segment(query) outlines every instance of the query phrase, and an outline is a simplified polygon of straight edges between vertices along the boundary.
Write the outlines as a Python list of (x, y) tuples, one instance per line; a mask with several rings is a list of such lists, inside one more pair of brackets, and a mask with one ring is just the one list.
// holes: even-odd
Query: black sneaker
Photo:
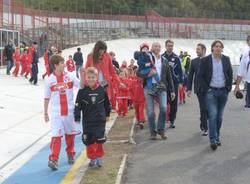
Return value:
[(214, 143), (210, 145), (211, 148), (214, 152), (217, 148), (217, 144)]
[(217, 146), (221, 146), (222, 145), (220, 141), (217, 141), (216, 145), (217, 143)]
[(49, 160), (48, 164), (48, 168), (49, 166), (53, 171), (58, 170), (58, 161), (56, 160)]

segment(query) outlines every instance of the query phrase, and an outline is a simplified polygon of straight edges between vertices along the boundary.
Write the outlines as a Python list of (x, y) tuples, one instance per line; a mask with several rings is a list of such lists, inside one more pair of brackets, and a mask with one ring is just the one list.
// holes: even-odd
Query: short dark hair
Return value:
[(77, 51), (81, 51), (81, 48), (79, 47), (78, 46)]
[(169, 43), (175, 43), (171, 40), (169, 39), (165, 41), (165, 45), (167, 45)]
[(222, 47), (223, 50), (224, 46), (224, 45), (222, 41), (220, 40), (216, 40), (212, 42), (214, 43), (211, 44), (211, 52), (213, 52), (213, 47), (218, 43), (220, 43)]
[(199, 46), (203, 49), (201, 50), (206, 50), (206, 46), (204, 44), (200, 43), (198, 43), (197, 46)]

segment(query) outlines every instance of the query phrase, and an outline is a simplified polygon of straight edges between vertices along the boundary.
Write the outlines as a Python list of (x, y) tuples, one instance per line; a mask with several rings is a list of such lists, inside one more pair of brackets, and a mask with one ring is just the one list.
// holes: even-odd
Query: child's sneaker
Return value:
[(74, 156), (72, 156), (68, 155), (68, 163), (69, 165), (73, 165), (75, 162)]
[(102, 158), (101, 157), (97, 157), (96, 162), (96, 163), (98, 167), (102, 167), (103, 163), (102, 162)]
[(89, 167), (93, 167), (96, 163), (96, 160), (90, 160), (89, 165), (88, 163)]
[(48, 168), (49, 166), (53, 171), (58, 170), (58, 161), (56, 160), (49, 160), (48, 164)]

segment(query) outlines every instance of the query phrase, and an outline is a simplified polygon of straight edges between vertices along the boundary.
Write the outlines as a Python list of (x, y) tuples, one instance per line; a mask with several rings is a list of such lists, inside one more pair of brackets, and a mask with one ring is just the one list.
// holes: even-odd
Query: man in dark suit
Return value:
[(229, 92), (231, 91), (232, 85), (232, 79), (233, 77), (232, 72), (232, 68), (230, 58), (222, 54), (224, 46), (221, 40), (216, 40), (212, 43), (211, 48), (212, 54), (206, 57), (202, 58), (200, 64), (200, 68), (198, 72), (198, 81), (200, 84), (200, 90), (205, 93), (208, 115), (208, 119), (209, 137), (211, 145), (210, 145), (212, 150), (216, 150), (217, 146), (221, 146), (220, 137), (220, 130), (222, 123), (223, 112), (227, 101)]
[(197, 75), (199, 69), (201, 58), (205, 56), (206, 50), (206, 48), (204, 44), (199, 43), (197, 46), (196, 51), (198, 57), (192, 60), (190, 65), (187, 85), (187, 96), (191, 96), (193, 80), (194, 82), (194, 92), (197, 96), (199, 104), (200, 112), (200, 128), (203, 133), (203, 134), (201, 135), (206, 136), (208, 135), (207, 130), (208, 130), (207, 125), (207, 113), (205, 99), (205, 93), (201, 93), (199, 85)]

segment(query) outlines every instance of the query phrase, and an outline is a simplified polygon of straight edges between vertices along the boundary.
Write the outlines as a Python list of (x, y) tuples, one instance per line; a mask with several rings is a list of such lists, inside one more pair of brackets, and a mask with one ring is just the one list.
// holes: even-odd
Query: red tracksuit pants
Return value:
[(104, 155), (104, 153), (103, 144), (93, 143), (95, 144), (92, 144), (88, 145), (86, 149), (87, 153), (87, 157), (92, 160), (94, 160), (98, 157), (103, 157)]
[(50, 74), (50, 69), (49, 65), (45, 65), (46, 72), (42, 75), (43, 79), (46, 75), (49, 76)]
[(26, 79), (30, 73), (30, 77), (32, 75), (31, 70), (31, 66), (27, 66), (25, 75)]
[(27, 65), (22, 63), (21, 66), (22, 67), (21, 71), (21, 75), (24, 75), (25, 74), (27, 69)]
[(145, 122), (145, 117), (144, 112), (145, 104), (143, 103), (136, 103), (134, 102), (135, 113), (137, 122)]
[[(50, 146), (51, 152), (51, 154), (49, 156), (49, 160), (58, 160), (61, 148), (61, 137), (52, 137)], [(75, 135), (71, 135), (65, 134), (66, 148), (67, 155), (73, 156), (75, 155), (74, 144)]]
[(186, 88), (187, 87), (183, 86), (179, 88), (179, 101), (180, 103), (184, 103), (185, 101), (185, 92)]
[(16, 78), (19, 72), (20, 64), (20, 63), (21, 62), (16, 62), (15, 64), (15, 68), (13, 72), (13, 74)]
[(118, 99), (118, 112), (117, 110), (118, 114), (118, 115), (125, 116), (128, 112), (128, 99)]

